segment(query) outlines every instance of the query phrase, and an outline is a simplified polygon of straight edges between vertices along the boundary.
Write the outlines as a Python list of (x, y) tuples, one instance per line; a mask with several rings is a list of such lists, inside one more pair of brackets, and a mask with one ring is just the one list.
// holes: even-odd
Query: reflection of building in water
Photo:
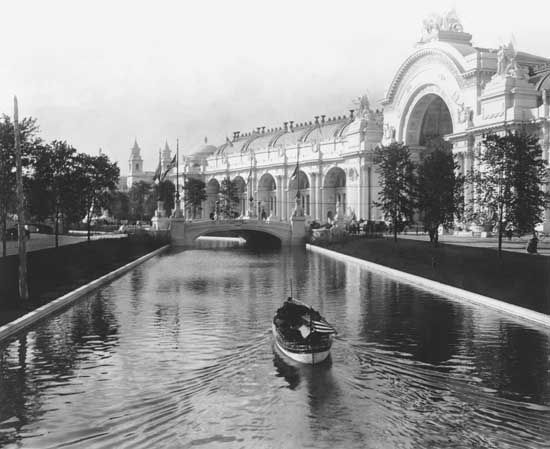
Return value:
[[(236, 181), (239, 189), (241, 213), (265, 211), (271, 218), (287, 220), (291, 215), (298, 187), (306, 217), (324, 222), (338, 214), (373, 220), (382, 219), (381, 211), (374, 205), (379, 191), (379, 183), (373, 158), (373, 148), (396, 141), (408, 144), (417, 160), (425, 155), (427, 141), (439, 135), (451, 142), (462, 173), (475, 167), (475, 155), (479, 150), (485, 133), (516, 129), (526, 126), (528, 131), (539, 135), (547, 160), (550, 144), (550, 59), (518, 51), (510, 44), (495, 49), (476, 47), (453, 11), (443, 16), (432, 16), (424, 22), (424, 33), (414, 50), (403, 62), (390, 82), (382, 104), (384, 111), (378, 110), (365, 95), (356, 102), (355, 110), (343, 116), (329, 117), (320, 114), (310, 121), (297, 122), (287, 121), (280, 127), (258, 127), (249, 132), (236, 132), (221, 145), (204, 144), (180, 162), (180, 186), (184, 181), (184, 175), (202, 178), (207, 186), (207, 197), (202, 206), (202, 216), (207, 218), (214, 209), (219, 196), (221, 181), (227, 176)], [(471, 199), (472, 189), (465, 187), (466, 200)], [(299, 162), (298, 176), (293, 176)], [(174, 179), (175, 169), (170, 176)]]

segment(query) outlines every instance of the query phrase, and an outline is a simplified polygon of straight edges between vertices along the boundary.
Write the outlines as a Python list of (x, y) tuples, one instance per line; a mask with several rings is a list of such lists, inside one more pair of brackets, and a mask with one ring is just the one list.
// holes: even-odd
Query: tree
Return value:
[(451, 152), (451, 144), (439, 138), (428, 142), (427, 147), (431, 152), (418, 167), (417, 184), (417, 207), (421, 215), (425, 228), (429, 234), (430, 240), (436, 247), (438, 244), (438, 229), (441, 224), (446, 228), (452, 226), (454, 218), (462, 216), (463, 192), (464, 176), (456, 172), (458, 166)]
[(483, 142), (484, 149), (479, 156), (480, 169), (469, 174), (468, 179), (473, 185), (473, 199), (468, 206), (468, 218), (480, 224), (488, 224), (498, 229), (498, 254), (501, 258), (502, 248), (502, 237), (505, 229), (509, 226), (513, 226), (520, 232), (534, 232), (535, 225), (542, 220), (542, 214), (547, 203), (547, 198), (541, 187), (546, 180), (546, 165), (542, 157), (542, 151), (536, 136), (530, 136), (523, 130), (512, 132), (508, 131), (503, 135), (491, 134), (486, 136)]
[(84, 212), (80, 198), (80, 194), (78, 178), (78, 170), (76, 165), (77, 155), (76, 150), (65, 141), (53, 141), (50, 145), (46, 145), (35, 155), (34, 169), (31, 181), (30, 208), (32, 213), (41, 220), (51, 216), (54, 222), (55, 240), (55, 246), (58, 247), (59, 225), (61, 219), (65, 225), (80, 220)]
[(149, 218), (153, 215), (148, 211), (149, 207), (150, 203), (154, 209), (153, 192), (151, 184), (144, 181), (140, 181), (134, 184), (133, 184), (128, 193), (129, 199), (129, 217), (133, 220), (144, 220)]
[(227, 177), (222, 180), (220, 187), (220, 193), (222, 197), (222, 202), (220, 205), (220, 210), (224, 215), (229, 217), (233, 216), (235, 212), (239, 210), (239, 204), (240, 200), (238, 184), (233, 180)]
[(175, 185), (169, 180), (162, 180), (159, 184), (155, 184), (153, 188), (154, 194), (155, 197), (164, 202), (164, 208), (169, 216), (174, 207), (175, 203)]
[(375, 161), (377, 164), (377, 172), (380, 176), (380, 183), (381, 189), (378, 196), (379, 201), (374, 204), (381, 208), (386, 219), (390, 221), (393, 231), (394, 241), (397, 241), (397, 232), (401, 230), (406, 222), (412, 223), (415, 204), (415, 184), (414, 165), (410, 158), (410, 153), (408, 147), (400, 143), (392, 143), (386, 147), (378, 147), (375, 151)]
[(130, 199), (128, 193), (117, 190), (110, 193), (107, 207), (110, 213), (116, 221), (127, 220), (130, 216)]
[[(14, 144), (15, 140), (14, 129), (14, 125), (10, 117), (6, 115), (2, 115), (0, 119), (0, 228), (2, 243), (2, 255), (5, 257), (7, 253), (6, 244), (7, 235), (6, 234), (8, 217), (15, 212), (15, 194), (16, 176), (15, 169), (16, 165)], [(32, 167), (33, 155), (37, 153), (37, 149), (41, 146), (41, 141), (37, 134), (39, 129), (35, 119), (27, 117), (19, 121), (19, 132), (22, 155), (23, 174), (27, 175)]]
[(82, 204), (83, 204), (86, 212), (85, 220), (87, 224), (88, 237), (88, 241), (90, 240), (91, 230), (91, 218), (95, 210), (105, 207), (108, 203), (109, 193), (116, 189), (119, 177), (120, 171), (116, 163), (111, 163), (106, 155), (93, 156), (88, 154), (80, 153), (77, 159), (77, 171), (78, 187), (80, 188)]
[(183, 188), (185, 197), (185, 207), (192, 209), (192, 217), (195, 218), (197, 213), (197, 209), (201, 206), (202, 202), (207, 199), (205, 184), (202, 180), (190, 177), (186, 179), (185, 184)]

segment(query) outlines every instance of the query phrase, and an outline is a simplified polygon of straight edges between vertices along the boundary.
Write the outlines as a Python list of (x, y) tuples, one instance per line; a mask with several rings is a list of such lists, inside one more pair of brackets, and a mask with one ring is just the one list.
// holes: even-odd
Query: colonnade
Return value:
[[(335, 218), (337, 213), (343, 213), (346, 220), (352, 217), (376, 220), (383, 219), (372, 203), (377, 199), (378, 184), (373, 179), (374, 168), (363, 164), (360, 169), (356, 168), (359, 164), (342, 166), (332, 166), (325, 172), (310, 171), (306, 168), (299, 171), (298, 176), (293, 177), (281, 170), (279, 172), (259, 171), (252, 173), (247, 182), (237, 172), (232, 178), (230, 173), (229, 179), (238, 180), (239, 192), (239, 206), (234, 211), (241, 216), (264, 217), (274, 220), (289, 221), (294, 208), (296, 196), (299, 190), (304, 213), (308, 219), (324, 223)], [(200, 218), (209, 218), (216, 213), (216, 205), (223, 201), (220, 189), (222, 180), (227, 177), (227, 172), (222, 176), (212, 176), (206, 183), (206, 199), (202, 204)]]

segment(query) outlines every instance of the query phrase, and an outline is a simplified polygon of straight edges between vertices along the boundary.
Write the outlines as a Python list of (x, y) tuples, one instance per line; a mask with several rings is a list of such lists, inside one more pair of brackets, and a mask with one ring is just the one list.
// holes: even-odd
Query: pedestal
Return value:
[(163, 201), (157, 201), (157, 210), (155, 211), (155, 215), (152, 219), (152, 230), (168, 230), (170, 226), (169, 227), (170, 221), (168, 217), (167, 217), (164, 209), (164, 205)]

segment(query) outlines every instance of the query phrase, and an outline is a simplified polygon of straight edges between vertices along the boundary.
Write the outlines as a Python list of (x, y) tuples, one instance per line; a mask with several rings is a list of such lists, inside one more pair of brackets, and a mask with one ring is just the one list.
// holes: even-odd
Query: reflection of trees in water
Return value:
[(157, 303), (155, 307), (154, 318), (154, 324), (159, 333), (169, 332), (175, 348), (177, 349), (179, 345), (179, 338), (181, 329), (180, 324), (180, 308), (179, 303), (165, 303), (163, 304)]
[(130, 303), (134, 312), (134, 315), (136, 316), (140, 313), (141, 299), (141, 295), (143, 292), (144, 283), (143, 274), (141, 270), (137, 267), (131, 271), (130, 278), (131, 292), (130, 299)]
[(341, 290), (345, 289), (346, 283), (346, 264), (333, 258), (323, 257), (321, 260), (320, 267), (321, 273), (325, 274), (324, 285), (326, 290), (329, 291)]
[(436, 364), (447, 361), (456, 353), (463, 323), (463, 317), (460, 308), (454, 303), (442, 300), (432, 299), (427, 295), (405, 284), (386, 280), (382, 277), (362, 277), (361, 281), (370, 284), (365, 287), (369, 299), (361, 333), (367, 340), (389, 345), (394, 349), (403, 352), (412, 354), (416, 360), (428, 363)]
[(0, 348), (0, 422), (4, 423), (1, 428), (0, 437), (0, 447), (21, 441), (19, 433), (23, 427), (41, 414), (42, 401), (36, 383), (27, 382), (27, 373), (29, 369), (27, 363), (28, 345), (26, 333), (18, 339)]
[(230, 294), (234, 292), (235, 291), (242, 291), (243, 287), (243, 281), (240, 279), (235, 277), (229, 276), (224, 276), (223, 281), (222, 279), (223, 292), (226, 294)]
[(209, 283), (207, 279), (198, 277), (189, 279), (185, 282), (185, 288), (199, 295), (204, 294), (208, 291)]
[[(499, 329), (500, 335), (492, 337), (498, 341), (499, 345), (483, 344), (476, 344), (470, 348), (470, 353), (477, 365), (477, 372), (487, 386), (496, 390), (499, 394), (512, 399), (518, 399), (518, 395), (522, 400), (548, 405), (550, 404), (550, 360), (548, 356), (550, 352), (550, 338), (537, 330), (522, 327), (506, 322), (502, 322)], [(476, 335), (477, 339), (484, 339), (483, 335)], [(479, 329), (480, 334), (483, 330)]]
[[(98, 292), (91, 298), (78, 303), (61, 315), (46, 322), (31, 334), (26, 334), (19, 339), (17, 348), (14, 342), (0, 349), (0, 422), (15, 416), (19, 421), (18, 428), (31, 421), (41, 413), (41, 401), (43, 381), (37, 381), (35, 374), (48, 377), (47, 386), (68, 382), (67, 378), (72, 377), (79, 364), (83, 362), (83, 353), (80, 349), (89, 347), (109, 352), (118, 341), (114, 337), (118, 331), (118, 324), (113, 312), (111, 303), (103, 298), (102, 292)], [(3, 438), (4, 433), (0, 431), (0, 446), (4, 443)], [(18, 355), (17, 360), (10, 354), (17, 350)], [(33, 335), (35, 339), (28, 341), (28, 335)], [(35, 369), (35, 364), (39, 364), (40, 369)], [(93, 341), (85, 337), (93, 336)]]

